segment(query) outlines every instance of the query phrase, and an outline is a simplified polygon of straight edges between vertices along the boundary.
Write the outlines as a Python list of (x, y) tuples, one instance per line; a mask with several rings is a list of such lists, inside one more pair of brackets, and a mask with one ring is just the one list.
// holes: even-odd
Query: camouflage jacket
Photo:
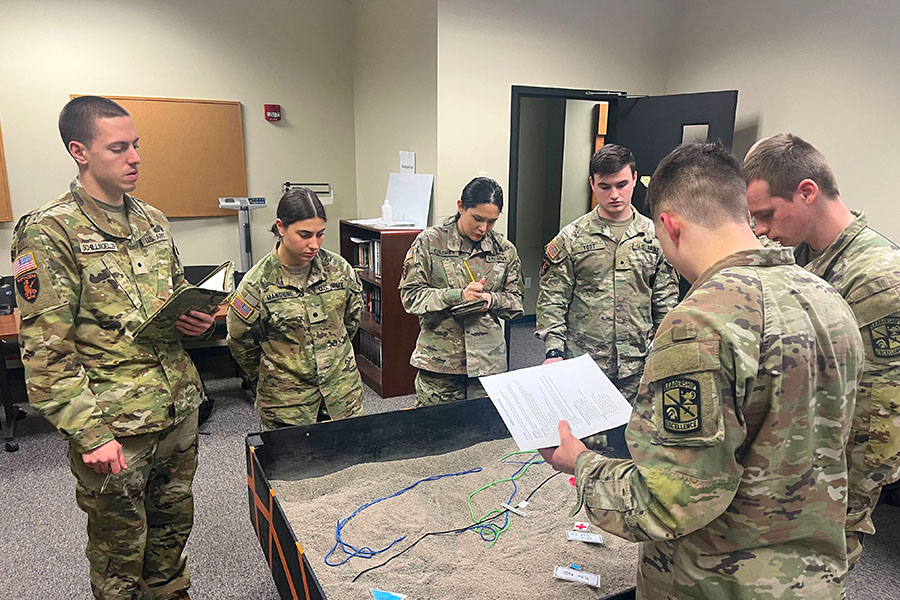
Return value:
[(850, 471), (850, 495), (847, 523), (848, 531), (875, 533), (870, 516), (882, 486), (897, 480), (900, 475), (900, 249), (889, 240), (868, 227), (863, 213), (854, 213), (857, 217), (819, 256), (810, 260), (810, 249), (805, 243), (795, 248), (796, 261), (832, 284), (847, 301), (855, 314), (866, 349), (866, 363), (858, 390), (855, 415), (848, 447), (848, 456)]
[(351, 341), (359, 328), (363, 302), (360, 279), (352, 268), (340, 255), (321, 249), (312, 261), (306, 287), (301, 289), (278, 260), (277, 247), (251, 268), (243, 278), (229, 307), (227, 320), (229, 348), (238, 363), (251, 379), (257, 379), (257, 410), (270, 421), (295, 422), (294, 415), (287, 419), (285, 409), (293, 406), (302, 411), (321, 396), (330, 415), (335, 418), (346, 416), (348, 407), (338, 405), (350, 392), (362, 386)]
[[(474, 377), (506, 372), (507, 368), (505, 336), (500, 321), (514, 319), (523, 314), (522, 304), (524, 289), (520, 261), (515, 247), (500, 234), (492, 231), (476, 244), (459, 233), (454, 218), (441, 225), (429, 228), (419, 234), (407, 254), (399, 286), (401, 299), (406, 312), (419, 316), (420, 332), (409, 364), (417, 368), (440, 373), (463, 374)], [(472, 280), (473, 276), (476, 281), (485, 278), (484, 290), (492, 295), (490, 310), (458, 317), (451, 315), (449, 309), (462, 303), (462, 291)]]
[(618, 242), (595, 209), (565, 227), (546, 247), (537, 302), (536, 335), (545, 342), (546, 350), (563, 350), (567, 359), (589, 353), (610, 378), (624, 378), (641, 371), (652, 334), (670, 309), (677, 304), (678, 282), (674, 269), (667, 263), (655, 235), (652, 221), (635, 211), (635, 218)]
[(75, 179), (66, 194), (19, 219), (11, 245), (21, 323), (19, 336), (31, 404), (83, 453), (116, 438), (166, 429), (189, 415), (201, 402), (200, 378), (192, 362), (179, 342), (153, 344), (136, 342), (131, 332), (159, 307), (185, 277), (164, 214), (138, 199), (125, 195), (130, 232), (108, 215)]
[(763, 249), (738, 252), (717, 262), (698, 278), (687, 298), (667, 315), (654, 339), (626, 436), (632, 459), (610, 459), (585, 450), (576, 459), (577, 510), (584, 506), (591, 522), (615, 534), (642, 543), (637, 586), (643, 598), (673, 600), (720, 598), (763, 600), (840, 598), (847, 565), (843, 526), (847, 495), (847, 469), (843, 446), (849, 434), (858, 379), (865, 355), (851, 310), (831, 286), (795, 265), (790, 249)]

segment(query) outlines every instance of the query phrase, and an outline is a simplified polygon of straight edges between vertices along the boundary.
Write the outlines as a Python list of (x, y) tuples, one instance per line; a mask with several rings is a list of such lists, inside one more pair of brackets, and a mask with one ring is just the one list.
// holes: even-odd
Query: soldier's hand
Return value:
[(543, 361), (542, 365), (550, 364), (564, 360), (564, 358), (562, 357), (551, 357), (553, 358), (548, 358)]
[(462, 297), (463, 301), (473, 301), (481, 299), (482, 297), (484, 278), (481, 281), (469, 283), (467, 287), (462, 290)]
[(481, 294), (482, 299), (486, 300), (487, 304), (478, 311), (480, 312), (487, 312), (490, 308), (492, 304), (492, 294), (488, 292)]
[(102, 474), (112, 473), (117, 475), (121, 471), (127, 469), (126, 463), (123, 451), (123, 446), (114, 439), (89, 452), (83, 453), (82, 456), (83, 462), (90, 468), (96, 472)]
[(218, 306), (213, 313), (209, 314), (194, 310), (192, 310), (179, 317), (175, 324), (175, 326), (179, 331), (188, 336), (198, 336), (204, 334), (213, 324), (218, 310)]
[(576, 460), (579, 454), (587, 450), (586, 446), (578, 439), (572, 435), (569, 424), (565, 420), (561, 420), (558, 425), (558, 429), (560, 437), (560, 445), (554, 448), (547, 448), (539, 449), (540, 453), (546, 462), (552, 466), (555, 470), (564, 472), (570, 474), (574, 474)]

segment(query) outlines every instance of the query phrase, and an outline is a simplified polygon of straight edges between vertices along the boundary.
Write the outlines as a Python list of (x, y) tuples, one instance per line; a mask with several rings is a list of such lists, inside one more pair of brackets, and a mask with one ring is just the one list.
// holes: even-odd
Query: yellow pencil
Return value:
[(464, 258), (464, 264), (467, 271), (473, 283), (474, 282), (476, 281), (472, 272), (470, 269), (468, 264), (466, 260)]

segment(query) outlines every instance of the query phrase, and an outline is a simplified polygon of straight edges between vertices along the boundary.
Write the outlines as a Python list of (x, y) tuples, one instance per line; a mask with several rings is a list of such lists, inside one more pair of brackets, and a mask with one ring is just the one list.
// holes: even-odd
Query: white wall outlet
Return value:
[(525, 289), (529, 289), (531, 288), (532, 278), (530, 277), (525, 277), (524, 280), (524, 285)]

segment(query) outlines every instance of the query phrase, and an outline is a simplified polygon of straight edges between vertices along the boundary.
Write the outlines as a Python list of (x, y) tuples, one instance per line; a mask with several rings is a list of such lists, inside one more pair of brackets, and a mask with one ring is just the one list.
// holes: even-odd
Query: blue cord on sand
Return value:
[[(359, 507), (348, 517), (337, 521), (335, 533), (336, 542), (332, 548), (325, 556), (324, 561), (326, 565), (334, 567), (342, 565), (354, 557), (370, 559), (386, 551), (396, 544), (404, 540), (405, 536), (396, 539), (387, 546), (379, 550), (374, 550), (366, 546), (358, 548), (342, 540), (342, 530), (352, 518), (368, 507), (388, 499), (396, 497), (412, 489), (421, 483), (438, 480), (444, 478), (464, 475), (482, 471), (481, 466), (472, 469), (455, 473), (450, 473), (432, 476), (419, 480), (408, 486), (388, 496), (376, 499)], [(339, 549), (347, 555), (341, 562), (329, 562), (330, 556)]]

